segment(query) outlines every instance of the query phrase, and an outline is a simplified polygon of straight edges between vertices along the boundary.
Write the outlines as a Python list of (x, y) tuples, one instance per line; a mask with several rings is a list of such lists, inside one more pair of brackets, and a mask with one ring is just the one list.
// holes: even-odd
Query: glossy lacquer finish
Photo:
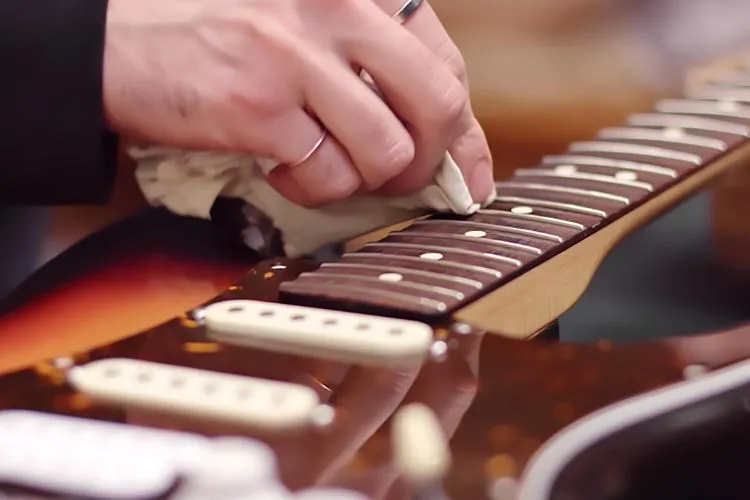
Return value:
[[(452, 440), (453, 467), (445, 485), (453, 498), (482, 498), (494, 478), (515, 477), (542, 443), (568, 423), (608, 404), (682, 379), (684, 367), (698, 362), (717, 367), (750, 355), (750, 331), (672, 341), (616, 346), (603, 341), (597, 345), (562, 345), (541, 340), (522, 342), (476, 332), (450, 332), (450, 325), (436, 328), (436, 335), (451, 346), (445, 359), (402, 371), (358, 367), (216, 344), (207, 340), (203, 328), (184, 314), (167, 321), (173, 311), (186, 311), (211, 296), (233, 272), (241, 273), (244, 261), (221, 246), (186, 255), (184, 241), (145, 229), (149, 224), (166, 227), (175, 220), (157, 213), (143, 216), (80, 245), (40, 274), (46, 281), (59, 273), (61, 265), (80, 276), (2, 318), (0, 330), (3, 346), (0, 367), (6, 374), (0, 381), (0, 407), (33, 409), (130, 423), (192, 429), (211, 434), (235, 430), (99, 406), (72, 391), (50, 359), (54, 356), (73, 356), (78, 362), (109, 357), (127, 357), (302, 383), (315, 388), (335, 406), (340, 414), (329, 430), (299, 434), (262, 436), (278, 450), (285, 480), (292, 488), (318, 482), (346, 484), (380, 498), (403, 498), (396, 471), (390, 465), (388, 422), (395, 409), (409, 402), (423, 401), (436, 411)], [(275, 299), (279, 284), (312, 267), (298, 262), (266, 261), (254, 265), (247, 259), (247, 276), (217, 298)], [(184, 225), (183, 239), (203, 238), (208, 228)], [(134, 337), (138, 327), (168, 321)], [(143, 251), (121, 248), (124, 241)], [(31, 369), (15, 370), (26, 363)]]
[[(238, 429), (99, 404), (70, 389), (60, 357), (79, 363), (108, 357), (124, 357), (310, 385), (338, 412), (328, 428), (281, 434), (254, 434), (277, 449), (285, 482), (292, 488), (313, 484), (339, 484), (359, 489), (376, 498), (404, 498), (405, 492), (389, 453), (389, 419), (398, 407), (418, 400), (435, 410), (449, 438), (454, 461), (445, 487), (453, 499), (484, 499), (489, 486), (504, 478), (517, 478), (543, 443), (572, 422), (610, 404), (683, 380), (686, 368), (699, 363), (711, 369), (745, 359), (750, 353), (750, 328), (716, 335), (637, 344), (564, 345), (542, 340), (516, 341), (455, 322), (451, 313), (491, 289), (503, 290), (533, 268), (540, 287), (556, 277), (543, 275), (544, 263), (571, 257), (566, 245), (575, 249), (640, 212), (631, 229), (675, 203), (679, 197), (669, 195), (692, 181), (695, 187), (729, 154), (733, 162), (746, 161), (750, 109), (735, 102), (696, 99), (661, 102), (653, 114), (633, 116), (623, 128), (603, 130), (595, 140), (573, 144), (562, 156), (548, 157), (536, 168), (519, 171), (512, 180), (498, 184), (498, 198), (488, 209), (468, 218), (433, 217), (321, 267), (307, 261), (259, 261), (212, 242), (223, 241), (203, 222), (178, 220), (157, 211), (96, 236), (50, 265), (19, 292), (29, 300), (1, 318), (0, 408), (24, 408), (146, 425), (177, 427), (210, 434), (237, 433)], [(397, 370), (323, 361), (309, 357), (284, 355), (211, 341), (189, 312), (203, 303), (236, 298), (276, 301), (282, 288), (286, 302), (320, 301), (330, 306), (422, 318), (434, 328), (435, 339), (448, 347), (446, 354), (419, 366)], [(583, 498), (572, 467), (550, 498), (600, 500), (628, 497), (622, 489)], [(587, 257), (583, 253), (564, 267), (573, 277)], [(62, 283), (39, 294), (34, 284)], [(401, 279), (382, 279), (380, 274), (399, 275)], [(658, 208), (638, 212), (652, 203)]]

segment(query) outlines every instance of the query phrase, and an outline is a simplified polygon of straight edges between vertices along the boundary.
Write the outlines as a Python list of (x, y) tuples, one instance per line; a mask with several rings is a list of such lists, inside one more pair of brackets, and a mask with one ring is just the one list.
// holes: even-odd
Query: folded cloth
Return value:
[(433, 183), (412, 196), (394, 197), (356, 196), (343, 201), (312, 209), (295, 204), (280, 195), (266, 180), (265, 174), (278, 165), (274, 160), (244, 155), (189, 151), (159, 146), (142, 147), (137, 146), (129, 149), (129, 154), (137, 163), (136, 178), (147, 201), (154, 206), (162, 206), (179, 215), (210, 219), (211, 209), (218, 197), (240, 198), (252, 208), (254, 213), (245, 213), (248, 219), (255, 222), (254, 230), (244, 235), (246, 243), (254, 249), (270, 248), (269, 234), (261, 228), (270, 223), (280, 232), (285, 255), (293, 258), (311, 254), (328, 245), (341, 242), (377, 229), (437, 211), (469, 215), (493, 200), (495, 192), (482, 204), (474, 203), (462, 174), (450, 155), (446, 154), (437, 172)]

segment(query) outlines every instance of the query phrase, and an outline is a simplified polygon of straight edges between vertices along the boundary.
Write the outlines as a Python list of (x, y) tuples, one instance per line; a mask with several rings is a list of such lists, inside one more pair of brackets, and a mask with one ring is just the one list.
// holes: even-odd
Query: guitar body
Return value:
[[(390, 417), (399, 406), (419, 401), (434, 410), (451, 441), (453, 466), (444, 486), (452, 498), (486, 498), (486, 491), (508, 480), (517, 480), (531, 462), (529, 484), (543, 484), (533, 458), (556, 454), (555, 436), (565, 437), (566, 426), (618, 402), (635, 397), (647, 408), (665, 400), (663, 393), (648, 397), (650, 391), (701, 382), (683, 382), (686, 367), (699, 363), (712, 370), (750, 356), (750, 329), (731, 333), (633, 345), (565, 345), (544, 340), (516, 341), (478, 331), (456, 333), (455, 328), (439, 333), (451, 347), (444, 358), (408, 369), (370, 367), (216, 344), (186, 312), (203, 303), (240, 298), (274, 301), (280, 283), (314, 267), (310, 262), (259, 261), (222, 242), (211, 225), (203, 221), (184, 220), (155, 209), (113, 227), (81, 243), (46, 266), (20, 289), (13, 308), (0, 323), (0, 373), (0, 409), (20, 408), (165, 428), (174, 428), (212, 435), (237, 432), (214, 422), (102, 404), (71, 389), (55, 359), (70, 357), (80, 364), (106, 358), (131, 358), (298, 383), (314, 388), (342, 415), (325, 432), (307, 431), (288, 435), (256, 431), (243, 433), (269, 442), (278, 454), (284, 481), (293, 489), (315, 484), (341, 485), (362, 491), (374, 498), (407, 498), (390, 458), (387, 443)], [(522, 500), (581, 499), (592, 500), (662, 498), (704, 498), (696, 493), (718, 491), (716, 481), (739, 488), (741, 456), (750, 447), (742, 407), (748, 386), (730, 387), (725, 391), (702, 399), (700, 409), (685, 402), (649, 418), (648, 411), (638, 412), (642, 419), (566, 445), (580, 448), (574, 456), (564, 459), (549, 491), (523, 493)], [(744, 498), (745, 489), (726, 489), (724, 498)], [(597, 418), (616, 423), (622, 409)], [(695, 470), (690, 483), (685, 483), (685, 470)], [(714, 446), (707, 455), (704, 443)]]
[[(417, 402), (434, 413), (452, 461), (443, 477), (434, 477), (450, 498), (514, 500), (747, 499), (744, 469), (750, 437), (745, 424), (750, 376), (750, 327), (722, 333), (642, 343), (569, 345), (543, 339), (542, 334), (581, 296), (602, 259), (620, 240), (727, 171), (747, 164), (750, 157), (750, 95), (732, 82), (694, 90), (684, 99), (659, 102), (653, 112), (631, 116), (623, 126), (611, 128), (497, 184), (498, 197), (485, 209), (465, 218), (438, 214), (411, 223), (321, 266), (312, 261), (262, 260), (227, 242), (226, 234), (207, 222), (177, 218), (159, 210), (147, 211), (75, 245), (26, 282), (7, 303), (0, 325), (0, 418), (19, 418), (23, 410), (125, 424), (126, 428), (176, 429), (206, 436), (244, 435), (266, 443), (275, 452), (282, 482), (293, 491), (312, 486), (342, 486), (378, 499), (407, 499), (417, 486), (394, 455), (398, 411)], [(76, 443), (77, 434), (67, 434), (69, 455), (52, 465), (43, 425), (16, 449), (54, 472), (93, 449)], [(0, 491), (13, 498), (29, 498), (28, 484), (13, 483), (12, 461), (0, 462)], [(35, 484), (32, 498), (50, 499), (60, 495)], [(15, 472), (26, 475), (40, 464), (31, 459)], [(14, 439), (0, 427), (0, 445)], [(148, 498), (176, 498), (167, 490)]]

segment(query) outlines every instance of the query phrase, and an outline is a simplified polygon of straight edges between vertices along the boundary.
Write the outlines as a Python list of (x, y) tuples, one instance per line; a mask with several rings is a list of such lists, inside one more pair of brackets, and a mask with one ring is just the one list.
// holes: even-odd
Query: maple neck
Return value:
[[(602, 259), (623, 237), (693, 193), (723, 171), (750, 158), (750, 104), (750, 89), (742, 79), (734, 83), (715, 84), (687, 92), (684, 98), (659, 101), (652, 112), (632, 115), (621, 126), (602, 129), (593, 140), (572, 143), (563, 154), (544, 157), (538, 166), (517, 170), (512, 178), (497, 183), (497, 198), (486, 208), (467, 218), (438, 213), (343, 256), (339, 262), (328, 264), (280, 286), (284, 301), (412, 318), (435, 324), (451, 315), (513, 337), (529, 337), (572, 306), (584, 290)], [(513, 304), (513, 314), (505, 314)]]

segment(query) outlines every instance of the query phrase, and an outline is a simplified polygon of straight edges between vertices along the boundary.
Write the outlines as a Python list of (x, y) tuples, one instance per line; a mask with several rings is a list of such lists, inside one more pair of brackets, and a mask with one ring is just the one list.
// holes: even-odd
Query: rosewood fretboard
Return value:
[(750, 105), (750, 89), (739, 82), (735, 85), (724, 83), (689, 92), (686, 98), (660, 101), (651, 113), (633, 115), (620, 127), (602, 129), (594, 140), (572, 143), (564, 154), (545, 157), (536, 168), (519, 169), (510, 180), (497, 183), (497, 198), (490, 206), (469, 217), (436, 214), (344, 256), (339, 262), (328, 264), (280, 286), (285, 301), (413, 318), (429, 322), (437, 321), (593, 234), (642, 205), (674, 188), (694, 174), (750, 141)]

